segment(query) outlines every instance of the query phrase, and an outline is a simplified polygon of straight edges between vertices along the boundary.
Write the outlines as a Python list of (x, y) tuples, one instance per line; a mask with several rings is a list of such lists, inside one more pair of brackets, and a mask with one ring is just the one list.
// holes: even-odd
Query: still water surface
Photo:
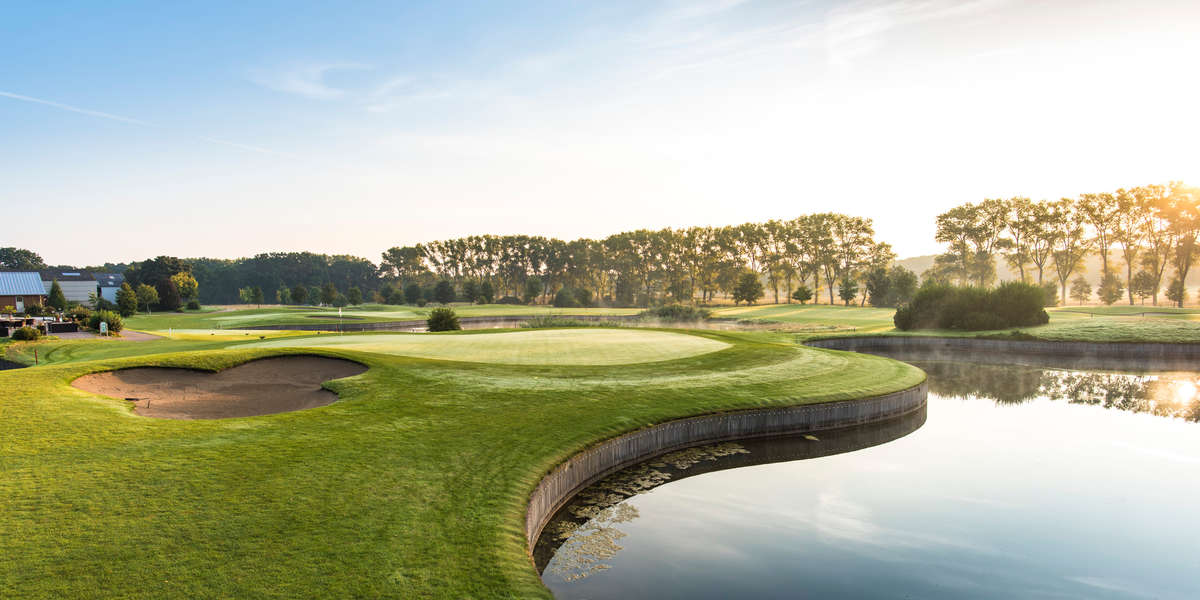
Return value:
[(668, 455), (626, 470), (584, 491), (548, 525), (534, 554), (544, 581), (559, 598), (1200, 598), (1200, 423), (1195, 374), (1140, 374), (946, 362), (913, 362), (931, 375), (928, 411), (881, 425), (786, 438), (715, 445)]

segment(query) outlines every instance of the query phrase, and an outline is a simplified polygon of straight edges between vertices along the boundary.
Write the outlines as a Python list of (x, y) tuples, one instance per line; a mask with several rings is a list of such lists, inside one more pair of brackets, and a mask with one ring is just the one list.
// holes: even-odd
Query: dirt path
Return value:
[(214, 419), (272, 414), (324, 406), (338, 400), (337, 395), (321, 388), (321, 382), (359, 374), (366, 371), (366, 367), (350, 361), (312, 356), (292, 356), (257, 360), (216, 373), (170, 368), (136, 368), (85, 375), (72, 382), (71, 386), (93, 393), (132, 401), (137, 414), (148, 417), (176, 419)]

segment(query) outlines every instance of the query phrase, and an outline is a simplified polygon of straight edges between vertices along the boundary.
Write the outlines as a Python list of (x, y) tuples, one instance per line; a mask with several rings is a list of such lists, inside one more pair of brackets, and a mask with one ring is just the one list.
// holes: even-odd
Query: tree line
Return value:
[(663, 302), (709, 302), (719, 294), (754, 301), (737, 291), (747, 273), (764, 281), (775, 302), (790, 302), (802, 287), (812, 295), (825, 291), (831, 304), (837, 289), (844, 303), (854, 302), (865, 289), (870, 272), (888, 268), (896, 257), (890, 245), (877, 241), (871, 219), (835, 213), (819, 213), (788, 220), (774, 220), (730, 226), (626, 231), (600, 239), (563, 240), (549, 237), (518, 235), (479, 235), (392, 248), (383, 253), (380, 272), (386, 279), (407, 284), (447, 281), (458, 288), (488, 284), (502, 297), (545, 300), (565, 290), (581, 290), (604, 304), (619, 306), (643, 306)]
[(1156, 306), (1167, 275), (1166, 297), (1180, 307), (1187, 296), (1185, 282), (1198, 257), (1197, 240), (1200, 235), (1200, 190), (1175, 182), (1164, 185), (1150, 185), (1051, 201), (1033, 201), (1025, 197), (985, 200), (955, 207), (937, 216), (936, 240), (948, 244), (947, 252), (937, 257), (925, 277), (936, 281), (987, 286), (996, 281), (996, 259), (1001, 258), (1018, 273), (1021, 281), (1046, 285), (1046, 276), (1050, 274), (1063, 302), (1068, 296), (1068, 285), (1075, 275), (1073, 298), (1090, 297), (1090, 286), (1080, 277), (1085, 259), (1093, 254), (1099, 257), (1102, 271), (1097, 291), (1101, 300), (1109, 305), (1127, 296), (1129, 304), (1150, 297)]

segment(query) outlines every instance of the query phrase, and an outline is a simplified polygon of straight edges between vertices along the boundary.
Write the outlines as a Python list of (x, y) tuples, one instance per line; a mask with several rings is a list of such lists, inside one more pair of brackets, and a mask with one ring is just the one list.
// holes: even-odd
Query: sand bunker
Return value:
[(330, 404), (338, 399), (337, 395), (321, 388), (321, 382), (361, 374), (367, 367), (351, 361), (313, 356), (290, 356), (256, 360), (215, 373), (172, 368), (145, 367), (91, 374), (76, 379), (71, 385), (88, 392), (133, 401), (136, 414), (149, 417), (175, 419), (214, 419), (262, 415), (306, 409)]

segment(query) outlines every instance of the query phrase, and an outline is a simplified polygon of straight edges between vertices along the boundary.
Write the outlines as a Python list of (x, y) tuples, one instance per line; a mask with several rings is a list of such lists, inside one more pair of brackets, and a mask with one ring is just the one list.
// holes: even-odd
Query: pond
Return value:
[(1200, 406), (1195, 373), (1135, 372), (909, 360), (929, 373), (930, 393), (927, 411), (882, 424), (800, 436), (719, 444), (672, 453), (622, 471), (583, 491), (548, 524), (533, 554), (544, 581), (558, 598), (1200, 598)]

